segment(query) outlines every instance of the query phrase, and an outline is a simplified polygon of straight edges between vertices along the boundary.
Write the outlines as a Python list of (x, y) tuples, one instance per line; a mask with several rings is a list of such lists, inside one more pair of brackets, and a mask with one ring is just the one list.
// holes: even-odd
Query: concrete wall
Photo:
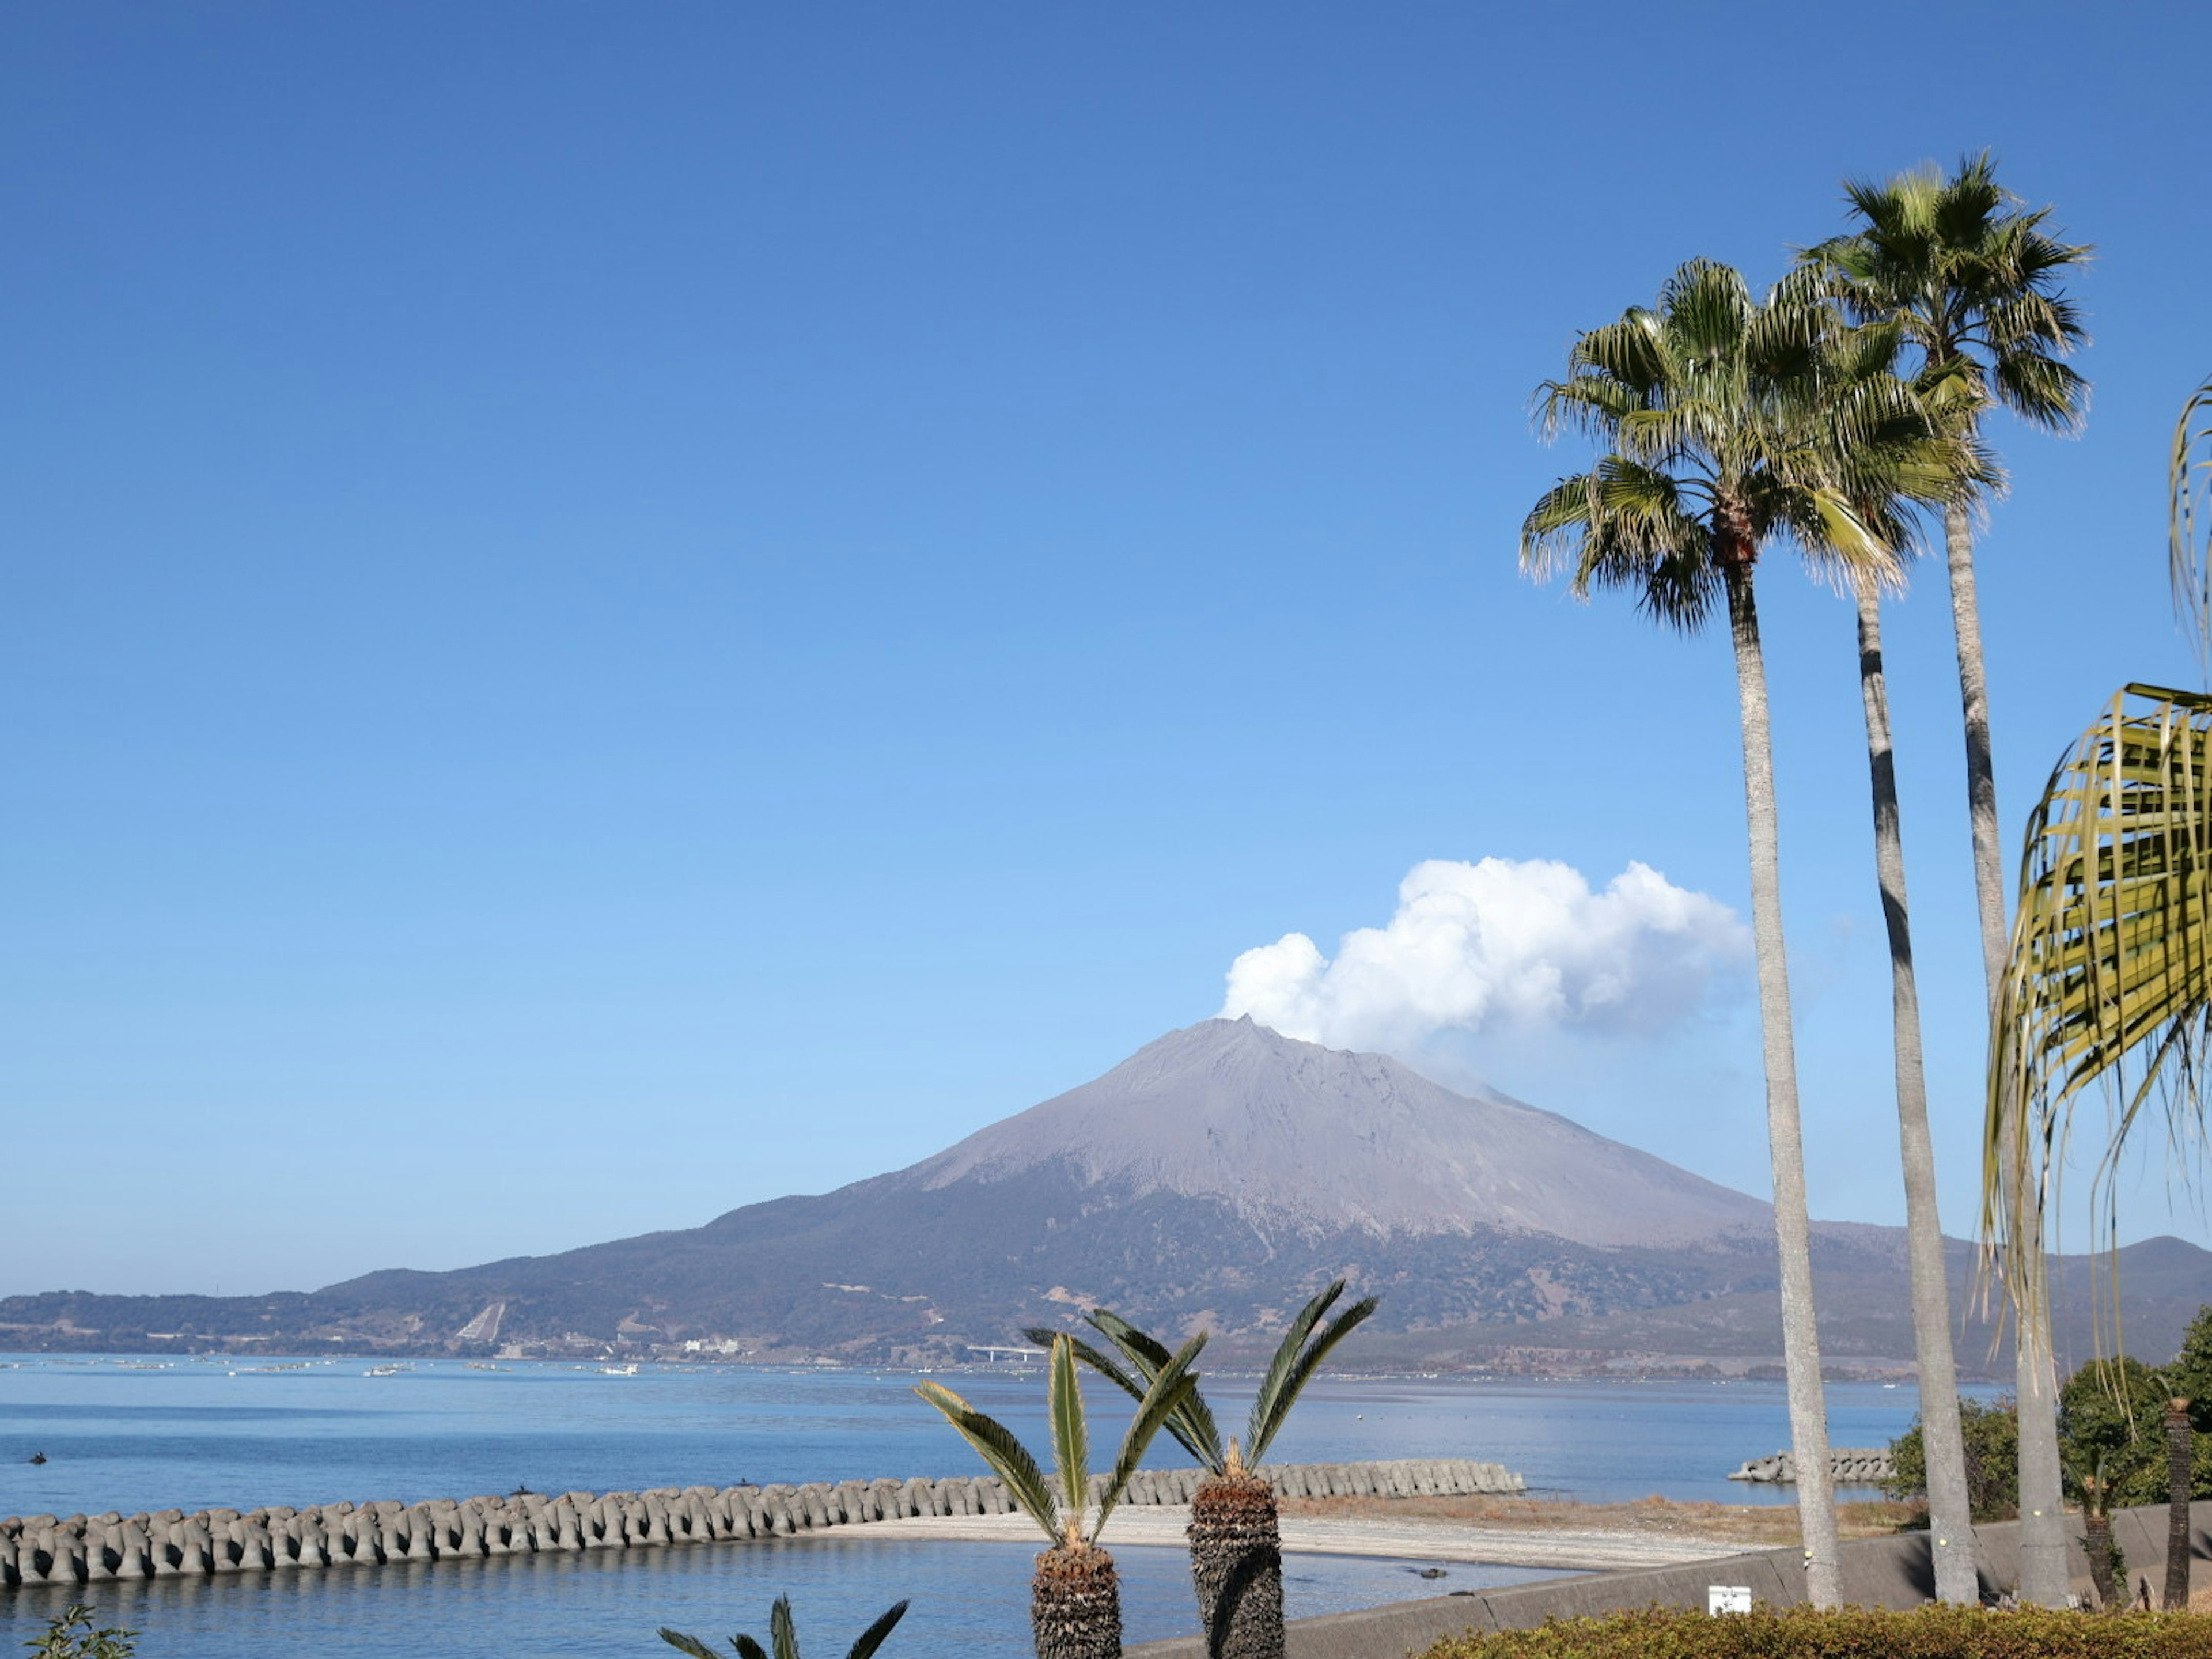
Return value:
[[(394, 1501), (238, 1510), (13, 1517), (0, 1521), (0, 1584), (8, 1588), (238, 1572), (358, 1568), (391, 1562), (600, 1549), (646, 1548), (778, 1536), (908, 1516), (1005, 1514), (1012, 1505), (993, 1476), (751, 1486), (665, 1488), (640, 1492), (528, 1494), (404, 1504)], [(1284, 1496), (1518, 1492), (1523, 1480), (1497, 1464), (1462, 1460), (1409, 1460), (1394, 1462), (1281, 1466), (1261, 1470)], [(1124, 1501), (1134, 1504), (1188, 1504), (1200, 1470), (1140, 1470)]]
[[(1756, 1601), (1780, 1607), (1804, 1601), (1802, 1569), (1796, 1549), (1783, 1549), (1729, 1556), (1681, 1566), (1595, 1575), (1398, 1604), (1293, 1622), (1289, 1629), (1286, 1659), (1395, 1659), (1464, 1632), (1534, 1627), (1551, 1617), (1571, 1618), (1657, 1606), (1706, 1607), (1711, 1585), (1748, 1587)], [(1843, 1546), (1844, 1595), (1855, 1605), (1909, 1610), (1933, 1597), (1933, 1571), (1925, 1533), (1854, 1541)], [(2166, 1510), (2161, 1505), (2120, 1512), (2114, 1530), (2126, 1556), (2130, 1580), (2148, 1576), (2154, 1601), (2163, 1583)], [(2017, 1572), (2017, 1524), (2004, 1523), (1976, 1528), (1977, 1555), (1985, 1597), (2010, 1589)], [(2212, 1500), (2192, 1504), (2192, 1578), (2212, 1571)], [(1203, 1639), (1193, 1637), (1131, 1647), (1131, 1659), (1205, 1659)], [(2086, 1597), (2091, 1589), (2077, 1519), (2071, 1519), (2073, 1588)]]

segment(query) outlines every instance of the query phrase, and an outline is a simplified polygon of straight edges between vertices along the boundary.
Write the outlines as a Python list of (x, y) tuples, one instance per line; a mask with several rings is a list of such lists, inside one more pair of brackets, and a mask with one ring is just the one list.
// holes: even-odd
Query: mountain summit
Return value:
[(1711, 1235), (1729, 1226), (1770, 1224), (1767, 1205), (1540, 1110), (1493, 1093), (1455, 1094), (1384, 1055), (1334, 1050), (1280, 1036), (1249, 1018), (1206, 1021), (1157, 1040), (1098, 1079), (990, 1127), (895, 1177), (933, 1190), (968, 1180), (986, 1184), (1050, 1166), (1062, 1169), (1082, 1188), (1110, 1187), (1133, 1199), (1160, 1192), (1223, 1202), (1244, 1218), (1314, 1233), (1354, 1229), (1371, 1234), (1468, 1234), (1485, 1229), (1545, 1234), (1590, 1245), (1662, 1245)]

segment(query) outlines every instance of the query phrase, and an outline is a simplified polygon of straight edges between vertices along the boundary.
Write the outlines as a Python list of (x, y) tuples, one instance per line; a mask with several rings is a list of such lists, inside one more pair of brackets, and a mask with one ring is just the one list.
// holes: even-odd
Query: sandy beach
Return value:
[[(1564, 1504), (1531, 1505), (1518, 1516), (1501, 1504), (1471, 1506), (1468, 1514), (1437, 1513), (1439, 1505), (1422, 1505), (1427, 1513), (1394, 1513), (1379, 1507), (1302, 1505), (1287, 1506), (1279, 1523), (1285, 1553), (1352, 1555), (1583, 1571), (1619, 1571), (1674, 1565), (1789, 1543), (1790, 1536), (1746, 1536), (1742, 1524), (1698, 1526), (1684, 1516), (1717, 1506), (1590, 1505), (1586, 1517)], [(968, 1517), (921, 1517), (870, 1524), (861, 1535), (1043, 1543), (1038, 1528), (1024, 1516), (1011, 1515)], [(1188, 1506), (1128, 1506), (1115, 1512), (1102, 1540), (1109, 1550), (1116, 1545), (1183, 1546), (1190, 1512)], [(1751, 1530), (1787, 1532), (1794, 1516), (1784, 1511), (1778, 1521)]]

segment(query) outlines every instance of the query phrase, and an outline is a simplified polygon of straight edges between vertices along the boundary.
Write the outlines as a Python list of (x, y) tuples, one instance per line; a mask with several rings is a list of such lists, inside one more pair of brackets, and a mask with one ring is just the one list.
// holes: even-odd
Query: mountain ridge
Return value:
[[(1264, 1352), (1297, 1303), (1336, 1276), (1384, 1299), (1358, 1345), (1372, 1363), (1412, 1369), (1755, 1368), (1779, 1357), (1779, 1320), (1769, 1206), (1549, 1113), (1491, 1092), (1455, 1094), (1388, 1057), (1325, 1049), (1243, 1021), (1212, 1020), (1166, 1035), (1103, 1075), (907, 1166), (820, 1194), (787, 1196), (731, 1210), (705, 1224), (442, 1272), (387, 1268), (316, 1290), (243, 1297), (127, 1297), (60, 1291), (0, 1298), (0, 1346), (173, 1352), (184, 1347), (536, 1356), (626, 1353), (941, 1365), (1103, 1304), (1159, 1330), (1212, 1330), (1223, 1360)], [(1814, 1227), (1824, 1350), (1835, 1363), (1895, 1370), (1911, 1355), (1900, 1230), (1846, 1222)], [(2130, 1341), (2145, 1354), (2178, 1334), (2212, 1280), (2212, 1255), (2173, 1239), (2126, 1252)], [(1966, 1310), (1972, 1247), (1951, 1242), (1954, 1295)], [(1961, 1358), (1988, 1351), (1989, 1328), (1967, 1314)], [(2085, 1312), (2060, 1337), (2087, 1352)]]

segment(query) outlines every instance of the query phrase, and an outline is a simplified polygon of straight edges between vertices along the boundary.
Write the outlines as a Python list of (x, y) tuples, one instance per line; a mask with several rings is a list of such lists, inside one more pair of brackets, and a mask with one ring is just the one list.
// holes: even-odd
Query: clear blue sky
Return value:
[[(1381, 923), (1419, 860), (1558, 859), (1601, 884), (1634, 860), (1741, 911), (1747, 906), (1733, 681), (1723, 639), (1656, 635), (1619, 602), (1583, 608), (1516, 575), (1519, 516), (1583, 451), (1531, 438), (1526, 402), (1571, 343), (1701, 254), (1771, 280), (1798, 245), (1841, 228), (1838, 181), (1993, 147), (2006, 181), (2100, 252), (2083, 279), (2097, 404), (2079, 441), (1995, 428), (2016, 476), (1981, 562), (2008, 842), (2060, 749), (2123, 680), (2191, 680), (2163, 593), (2164, 446), (2183, 396), (2212, 366), (2202, 76), (2212, 30), (2199, 6), (899, 6), (531, 4), (17, 7), (0, 27), (7, 397), (0, 404), (0, 1153), (9, 1191), (0, 1288), (258, 1290), (565, 1248), (878, 1173), (1096, 1073), (1167, 1029), (1213, 1014), (1240, 951)], [(1816, 1212), (1881, 1221), (1899, 1217), (1881, 953), (1848, 610), (1778, 561), (1763, 576)], [(1982, 1036), (1947, 610), (1935, 570), (1892, 618), (1892, 666), (1948, 1212), (1969, 1227)], [(1749, 1007), (1722, 988), (1693, 1019), (1640, 1039), (1471, 1043), (1468, 1062), (1506, 1088), (1738, 1186), (1765, 1188), (1763, 1114)], [(2130, 1231), (2205, 1231), (2140, 1188)]]

